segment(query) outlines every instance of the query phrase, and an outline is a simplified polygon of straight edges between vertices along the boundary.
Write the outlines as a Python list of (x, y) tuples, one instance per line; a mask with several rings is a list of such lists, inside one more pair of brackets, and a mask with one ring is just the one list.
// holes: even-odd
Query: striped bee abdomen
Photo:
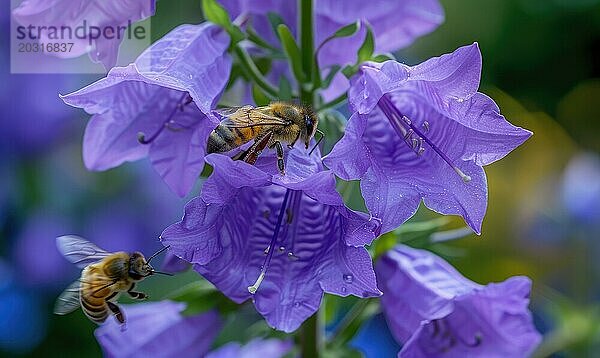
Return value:
[(82, 309), (86, 316), (96, 323), (102, 323), (107, 319), (109, 312), (106, 302), (114, 293), (106, 279), (94, 273), (94, 269), (90, 266), (83, 271), (81, 278), (79, 297)]
[(260, 130), (260, 126), (239, 128), (235, 127), (232, 128), (220, 125), (212, 131), (209, 137), (207, 145), (207, 153), (220, 153), (229, 151), (246, 143), (253, 139)]

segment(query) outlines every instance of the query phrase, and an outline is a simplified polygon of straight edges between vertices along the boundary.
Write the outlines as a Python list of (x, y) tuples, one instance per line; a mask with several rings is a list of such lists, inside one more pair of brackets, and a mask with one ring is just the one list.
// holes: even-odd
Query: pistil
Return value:
[(269, 267), (273, 254), (275, 245), (277, 241), (283, 220), (284, 215), (285, 217), (286, 209), (287, 205), (290, 194), (290, 190), (286, 188), (286, 191), (277, 219), (273, 234), (268, 247), (266, 251), (267, 255), (263, 264), (261, 268), (261, 271), (255, 283), (247, 288), (251, 294), (255, 294), (260, 286), (265, 277), (267, 271)]
[(177, 123), (172, 119), (179, 109), (179, 111), (184, 111), (184, 106), (192, 102), (193, 100), (186, 91), (184, 92), (181, 97), (159, 129), (146, 140), (146, 134), (143, 132), (139, 132), (137, 136), (138, 142), (145, 145), (153, 142), (162, 132), (166, 128), (173, 130), (179, 129), (172, 126)]
[[(435, 151), (462, 179), (465, 183), (470, 181), (471, 177), (467, 175), (450, 160), (447, 155), (418, 128), (412, 122), (409, 118), (402, 114), (386, 93), (379, 101), (378, 105), (383, 112), (388, 118), (392, 126), (396, 132), (413, 151), (418, 155), (422, 155), (425, 150), (423, 143), (425, 143)], [(430, 126), (429, 122), (424, 122), (425, 132), (429, 131)]]

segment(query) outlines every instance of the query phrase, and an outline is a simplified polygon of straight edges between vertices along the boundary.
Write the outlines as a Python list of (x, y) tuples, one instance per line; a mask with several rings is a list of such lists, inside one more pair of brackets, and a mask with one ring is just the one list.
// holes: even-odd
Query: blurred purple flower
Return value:
[(593, 153), (585, 153), (576, 156), (570, 160), (564, 173), (562, 184), (562, 199), (565, 206), (571, 216), (583, 223), (594, 225), (600, 225), (600, 193), (600, 156)]
[[(362, 0), (337, 1), (333, 0), (316, 0), (315, 5), (315, 47), (319, 46), (322, 42), (340, 28), (359, 20), (369, 24), (372, 28), (375, 37), (376, 53), (392, 52), (410, 45), (415, 39), (436, 29), (444, 20), (443, 9), (437, 0), (375, 0), (370, 2), (368, 7)], [(297, 2), (265, 0), (256, 1), (242, 0), (223, 0), (221, 1), (233, 17), (243, 14), (249, 14), (252, 19), (252, 25), (260, 35), (272, 44), (277, 46), (278, 42), (266, 15), (270, 12), (278, 13), (295, 34), (297, 27)], [(336, 64), (340, 65), (353, 64), (357, 59), (357, 52), (366, 35), (366, 29), (363, 25), (361, 30), (351, 37), (334, 39), (323, 46), (319, 52), (319, 64), (326, 69)], [(338, 73), (329, 89), (322, 94), (329, 100), (344, 92), (348, 87), (348, 81), (343, 74)]]
[(121, 201), (115, 201), (107, 205), (96, 209), (88, 216), (84, 226), (83, 236), (90, 241), (94, 243), (103, 249), (110, 252), (122, 251), (129, 252), (140, 251), (147, 255), (150, 255), (159, 249), (160, 245), (156, 235), (152, 235), (148, 224), (140, 215), (140, 208), (127, 202)]
[(105, 355), (109, 357), (136, 357), (141, 356), (164, 357), (200, 357), (205, 355), (209, 350), (214, 340), (222, 327), (222, 323), (215, 310), (192, 316), (182, 316), (181, 312), (185, 309), (185, 303), (162, 301), (160, 302), (141, 303), (132, 305), (121, 305), (127, 321), (124, 330), (116, 320), (109, 320), (103, 325), (96, 329), (95, 335)]
[(284, 341), (276, 339), (255, 339), (243, 345), (237, 342), (229, 343), (209, 353), (205, 358), (251, 358), (255, 357), (266, 358), (283, 358), (293, 347), (292, 341)]
[(21, 232), (16, 239), (13, 254), (20, 282), (24, 283), (29, 286), (40, 287), (49, 287), (62, 286), (66, 281), (69, 275), (75, 269), (61, 255), (56, 249), (55, 238), (73, 230), (72, 224), (61, 217), (49, 212), (32, 213), (24, 224)]
[(398, 341), (404, 344), (399, 356), (406, 357), (432, 357), (436, 356), (453, 357), (475, 356), (482, 357), (527, 357), (541, 341), (541, 336), (533, 326), (531, 312), (527, 309), (531, 282), (527, 277), (517, 276), (500, 283), (493, 283), (483, 286), (475, 283), (465, 278), (444, 260), (427, 251), (399, 245), (384, 256), (376, 265), (376, 270), (384, 292), (381, 301), (391, 330)]
[[(126, 161), (133, 161), (149, 155), (153, 166), (170, 188), (180, 196), (185, 196), (192, 187), (204, 165), (205, 143), (210, 132), (219, 122), (210, 114), (227, 82), (231, 66), (231, 59), (226, 52), (229, 42), (228, 36), (219, 28), (209, 23), (197, 25), (182, 25), (172, 31), (141, 54), (134, 63), (126, 67), (114, 67), (106, 77), (76, 92), (62, 97), (65, 103), (84, 109), (93, 116), (87, 126), (84, 138), (83, 155), (86, 167), (91, 170), (105, 170), (119, 165)], [(139, 132), (147, 136), (138, 139)]]
[(318, 152), (310, 156), (303, 149), (293, 149), (287, 153), (286, 175), (282, 176), (278, 173), (273, 156), (263, 155), (255, 166), (218, 154), (211, 154), (205, 159), (215, 170), (204, 184), (201, 196), (190, 201), (186, 206), (183, 220), (167, 228), (161, 236), (164, 245), (171, 245), (171, 252), (193, 264), (195, 269), (235, 302), (240, 303), (252, 298), (259, 313), (263, 315), (271, 326), (287, 332), (293, 331), (319, 308), (324, 292), (345, 296), (371, 297), (379, 295), (370, 257), (362, 245), (369, 244), (379, 233), (379, 223), (345, 207), (341, 198), (335, 189), (335, 179), (331, 172), (323, 170)]
[[(101, 0), (24, 0), (13, 12), (13, 16), (20, 24), (26, 28), (33, 26), (33, 36), (38, 37), (38, 28), (46, 27), (39, 34), (39, 43), (52, 42), (52, 37), (49, 28), (54, 26), (59, 30), (66, 27), (76, 34), (77, 28), (87, 27), (84, 37), (80, 34), (67, 39), (74, 44), (72, 49), (68, 52), (49, 52), (53, 55), (66, 58), (78, 57), (87, 52), (93, 62), (101, 62), (107, 70), (114, 66), (117, 62), (118, 50), (124, 34), (117, 35), (118, 27), (128, 26), (132, 23), (145, 19), (153, 15), (155, 11), (155, 0), (121, 0), (117, 1)], [(95, 36), (90, 27), (96, 27), (104, 34), (109, 34), (109, 36)]]
[(487, 184), (483, 166), (500, 159), (525, 141), (532, 133), (507, 122), (492, 99), (477, 91), (479, 85), (481, 66), (481, 56), (477, 43), (412, 67), (393, 61), (382, 63), (367, 63), (362, 65), (358, 75), (353, 77), (348, 99), (355, 112), (349, 121), (344, 136), (323, 162), (344, 180), (361, 179), (361, 190), (369, 211), (383, 221), (382, 233), (392, 230), (412, 216), (416, 211), (422, 198), (427, 207), (440, 213), (461, 215), (472, 229), (479, 234), (487, 205)]

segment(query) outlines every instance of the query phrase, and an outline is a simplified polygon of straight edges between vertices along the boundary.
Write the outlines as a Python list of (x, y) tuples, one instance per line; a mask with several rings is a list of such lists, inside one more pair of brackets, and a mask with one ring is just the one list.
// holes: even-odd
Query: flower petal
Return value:
[(284, 341), (272, 338), (273, 339), (262, 339), (256, 338), (243, 345), (237, 342), (231, 342), (209, 353), (205, 358), (251, 358), (255, 357), (272, 358), (281, 358), (287, 355), (293, 348), (293, 343), (290, 341)]
[[(43, 26), (47, 28), (51, 26), (58, 28), (66, 27), (72, 30), (85, 26), (89, 29), (94, 26), (102, 31), (107, 28), (116, 29), (120, 26), (126, 26), (131, 23), (147, 18), (153, 15), (155, 11), (155, 0), (88, 1), (56, 0), (49, 1), (45, 0), (29, 0), (23, 2), (13, 12), (15, 19), (22, 25), (26, 27), (31, 25), (37, 28)], [(113, 40), (103, 37), (96, 39), (85, 36), (75, 36), (67, 40), (75, 44), (69, 53), (56, 53), (63, 57), (70, 58), (80, 56), (88, 51), (93, 62), (101, 62), (107, 70), (116, 64), (118, 49), (122, 39), (115, 35)], [(48, 33), (42, 32), (40, 42), (45, 43), (53, 40), (48, 38)]]
[[(186, 213), (182, 222), (172, 225), (163, 232), (162, 239), (176, 255), (196, 264), (194, 268), (235, 302), (242, 302), (252, 297), (258, 310), (274, 328), (288, 332), (293, 331), (318, 309), (324, 291), (341, 295), (374, 296), (379, 295), (368, 254), (365, 249), (346, 246), (345, 237), (364, 237), (366, 234), (356, 234), (358, 224), (346, 220), (347, 213), (334, 206), (323, 205), (298, 191), (292, 193), (279, 238), (264, 280), (256, 293), (252, 296), (246, 288), (253, 284), (259, 275), (265, 256), (264, 251), (269, 246), (286, 188), (272, 185), (267, 187), (245, 187), (237, 190), (237, 194), (224, 204), (206, 204), (199, 198), (192, 200), (186, 207)], [(358, 231), (363, 231), (369, 221), (364, 218)]]
[(424, 319), (431, 320), (442, 318), (454, 310), (454, 298), (477, 289), (481, 286), (465, 278), (444, 260), (425, 250), (414, 249), (403, 245), (398, 245), (379, 260), (376, 266), (377, 274), (383, 288), (382, 304), (393, 335), (401, 342), (406, 342)]
[(408, 342), (403, 347), (398, 356), (405, 357), (428, 357), (437, 355), (444, 351), (444, 356), (451, 357), (479, 356), (492, 357), (528, 357), (541, 341), (541, 336), (533, 326), (531, 313), (527, 309), (529, 292), (532, 284), (527, 277), (512, 277), (505, 281), (497, 284), (491, 284), (456, 299), (454, 311), (442, 319), (431, 321), (424, 321)]
[[(84, 140), (84, 161), (89, 170), (105, 170), (119, 165), (126, 161), (137, 160), (149, 154), (155, 168), (175, 193), (184, 196), (190, 190), (197, 176), (202, 171), (206, 139), (218, 121), (208, 113), (216, 102), (227, 81), (232, 61), (226, 52), (229, 40), (218, 27), (207, 23), (199, 25), (182, 25), (155, 43), (138, 58), (135, 63), (128, 66), (113, 68), (106, 77), (76, 92), (62, 97), (65, 103), (84, 109), (93, 116), (86, 129)], [(137, 137), (141, 131), (151, 144), (140, 144)], [(185, 104), (188, 93), (193, 98), (194, 104)]]
[(185, 308), (185, 304), (168, 301), (155, 302), (121, 306), (127, 321), (124, 329), (115, 320), (110, 319), (103, 325), (96, 329), (95, 335), (105, 354), (109, 356), (129, 357), (136, 356), (202, 356), (208, 352), (222, 325), (218, 313), (211, 311), (193, 316), (185, 317), (180, 314)]

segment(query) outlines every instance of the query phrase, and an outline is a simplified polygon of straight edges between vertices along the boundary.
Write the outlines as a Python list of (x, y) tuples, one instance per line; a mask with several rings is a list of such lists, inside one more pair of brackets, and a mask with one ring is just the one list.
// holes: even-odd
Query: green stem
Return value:
[(314, 101), (314, 86), (312, 86), (312, 79), (314, 63), (314, 55), (313, 2), (312, 0), (299, 0), (299, 14), (300, 12), (299, 26), (300, 48), (302, 56), (302, 68), (305, 75), (306, 84), (300, 84), (300, 98), (301, 102), (308, 105), (312, 105)]
[(264, 91), (266, 95), (270, 96), (272, 98), (277, 98), (278, 94), (277, 88), (271, 84), (269, 82), (261, 73), (255, 64), (250, 56), (240, 45), (236, 45), (234, 51), (245, 73), (250, 77), (252, 81)]
[(375, 301), (371, 299), (359, 299), (353, 306), (344, 317), (336, 329), (332, 334), (329, 340), (332, 346), (342, 346), (351, 340), (355, 335), (362, 323), (377, 313), (378, 307)]
[(314, 357), (316, 358), (320, 356), (321, 349), (322, 343), (321, 344), (320, 326), (319, 317), (320, 313), (318, 310), (315, 314), (305, 321), (303, 325), (302, 325), (300, 338), (301, 354), (302, 357)]
[(346, 93), (341, 94), (341, 95), (329, 102), (325, 103), (315, 111), (320, 112), (321, 112), (331, 108), (335, 107), (343, 102), (347, 99), (347, 97)]

